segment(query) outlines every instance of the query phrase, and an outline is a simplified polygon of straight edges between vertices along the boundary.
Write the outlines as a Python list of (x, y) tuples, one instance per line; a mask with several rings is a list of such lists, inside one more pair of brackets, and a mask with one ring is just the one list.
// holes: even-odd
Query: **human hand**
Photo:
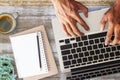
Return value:
[[(119, 7), (120, 9), (120, 3), (115, 3), (104, 15), (101, 21), (101, 30), (103, 31), (105, 27), (106, 22), (108, 22), (109, 26), (108, 27), (108, 31), (106, 36), (105, 45), (113, 45), (120, 44), (120, 12)], [(111, 38), (114, 33), (114, 37), (115, 36), (113, 41), (111, 41)]]
[(81, 36), (85, 34), (79, 30), (77, 26), (77, 22), (81, 24), (84, 28), (84, 29), (88, 31), (89, 29), (88, 25), (85, 23), (85, 22), (80, 16), (78, 12), (78, 10), (84, 11), (83, 12), (86, 17), (88, 17), (88, 9), (82, 4), (74, 0), (52, 0), (53, 3), (55, 8), (56, 15), (59, 21), (62, 25), (62, 27), (67, 36)]

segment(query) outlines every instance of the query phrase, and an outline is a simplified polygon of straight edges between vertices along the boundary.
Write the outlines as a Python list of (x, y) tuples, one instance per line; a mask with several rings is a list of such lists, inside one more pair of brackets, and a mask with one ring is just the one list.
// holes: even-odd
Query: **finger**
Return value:
[(62, 24), (62, 28), (64, 32), (67, 36), (71, 36), (70, 35), (67, 30), (64, 24)]
[(114, 26), (112, 22), (109, 22), (109, 24), (108, 31), (106, 36), (105, 45), (106, 45), (110, 44), (111, 38), (114, 31)]
[(70, 25), (73, 32), (78, 36), (83, 36), (85, 34), (81, 32), (76, 25), (76, 22), (70, 22)]
[(76, 4), (79, 9), (82, 10), (83, 14), (84, 12), (85, 17), (88, 17), (88, 8), (79, 2), (75, 1)]
[(76, 21), (80, 23), (85, 30), (89, 31), (90, 29), (84, 20), (82, 19), (78, 13), (75, 13), (75, 15), (73, 15), (73, 17)]
[(71, 27), (67, 22), (66, 24), (66, 28), (67, 32), (71, 35), (69, 36), (77, 36), (73, 31), (71, 28)]
[(103, 31), (105, 27), (105, 23), (106, 24), (108, 20), (106, 15), (104, 15), (100, 23), (101, 27), (101, 31)]
[(114, 45), (119, 44), (120, 38), (119, 34), (120, 36), (120, 26), (118, 25), (116, 25), (114, 31), (114, 35), (115, 35), (114, 39), (111, 44), (112, 45)]

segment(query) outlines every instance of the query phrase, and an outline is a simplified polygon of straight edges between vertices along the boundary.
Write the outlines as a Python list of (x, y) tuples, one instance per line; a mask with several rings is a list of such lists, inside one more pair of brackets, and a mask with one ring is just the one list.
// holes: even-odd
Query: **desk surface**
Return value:
[[(52, 6), (18, 6), (20, 7), (16, 6), (17, 7), (13, 6), (0, 6), (0, 13), (8, 12), (11, 13), (18, 12), (19, 14), (19, 18), (18, 16), (17, 23), (18, 21), (16, 29), (11, 33), (6, 35), (0, 34), (0, 55), (7, 54), (8, 54), (13, 57), (12, 50), (9, 38), (9, 35), (15, 34), (15, 33), (23, 31), (31, 28), (36, 27), (40, 25), (43, 25), (44, 23), (47, 32), (49, 41), (51, 45), (54, 56), (59, 70), (58, 58), (57, 57), (57, 52), (55, 44), (54, 36), (51, 23), (51, 19), (55, 17), (54, 10)], [(93, 80), (120, 80), (120, 76), (119, 76), (120, 74), (116, 74), (114, 75), (106, 76), (94, 79), (90, 79)], [(59, 74), (48, 78), (42, 79), (45, 80), (63, 80), (62, 77), (64, 77), (64, 74), (59, 72)]]

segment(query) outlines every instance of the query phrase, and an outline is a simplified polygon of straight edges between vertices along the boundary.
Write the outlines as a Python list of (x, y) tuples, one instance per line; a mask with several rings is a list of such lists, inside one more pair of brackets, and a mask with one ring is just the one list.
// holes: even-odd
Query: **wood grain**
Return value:
[[(58, 62), (58, 56), (55, 44), (54, 36), (52, 27), (51, 23), (51, 19), (55, 17), (54, 10), (55, 9), (51, 6), (0, 6), (0, 13), (7, 12), (7, 13), (11, 13), (11, 14), (15, 12), (18, 12), (19, 13), (19, 17), (17, 19), (17, 24), (16, 28), (12, 33), (4, 35), (2, 34), (0, 34), (0, 55), (7, 54), (8, 54), (13, 57), (12, 49), (11, 44), (9, 39), (9, 35), (15, 34), (15, 33), (23, 31), (31, 28), (36, 27), (43, 24), (43, 26), (44, 24), (47, 32), (47, 33), (50, 44), (52, 48), (53, 53), (57, 64), (57, 66), (60, 72), (59, 66), (60, 66)], [(90, 79), (93, 80), (120, 80), (119, 74), (114, 74), (116, 75), (107, 76), (94, 79)], [(59, 74), (54, 76), (49, 77), (42, 80), (64, 80), (63, 77), (65, 77), (64, 73), (60, 73), (59, 71)], [(18, 80), (20, 80), (19, 78)]]
[[(51, 1), (49, 0), (0, 0), (0, 5), (10, 5), (14, 6), (12, 5), (22, 6), (20, 5), (24, 6), (28, 5), (26, 6), (30, 5), (29, 6), (31, 5), (34, 6), (43, 5), (41, 6), (45, 5), (43, 6), (48, 5), (52, 5)], [(115, 0), (76, 0), (79, 1), (86, 5), (112, 5)]]

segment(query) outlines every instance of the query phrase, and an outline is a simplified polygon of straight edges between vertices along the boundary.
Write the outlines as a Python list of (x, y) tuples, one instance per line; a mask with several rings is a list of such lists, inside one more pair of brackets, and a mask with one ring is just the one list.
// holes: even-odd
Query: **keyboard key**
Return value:
[(91, 64), (93, 62), (87, 62), (87, 64)]
[(86, 63), (82, 63), (81, 65), (86, 65)]
[(93, 61), (93, 63), (97, 63), (97, 61)]
[(115, 56), (114, 52), (111, 52), (110, 55), (110, 57), (114, 57)]
[(65, 66), (64, 68), (69, 68), (69, 66)]
[(120, 45), (118, 45), (117, 48), (117, 50), (120, 50)]
[(82, 38), (81, 36), (82, 40), (87, 40), (87, 36), (82, 36)]
[(72, 78), (77, 78), (77, 76), (75, 75), (73, 75)]
[(76, 50), (75, 49), (71, 49), (71, 53), (76, 53)]
[(78, 64), (79, 63), (82, 63), (82, 60), (81, 59), (77, 59)]
[(108, 32), (103, 32), (101, 33), (100, 33), (88, 35), (88, 38), (91, 39), (102, 37), (106, 36), (106, 33)]
[(70, 50), (64, 50), (66, 51), (62, 51), (62, 55), (66, 55), (70, 54)]
[(86, 51), (88, 49), (86, 47), (82, 47), (82, 51)]
[(72, 60), (72, 64), (76, 64), (76, 60)]
[(109, 47), (107, 48), (106, 49), (107, 52), (111, 52), (111, 50)]
[(67, 77), (67, 80), (71, 80), (71, 77)]
[(76, 66), (80, 66), (80, 64), (76, 64)]
[(68, 55), (68, 59), (73, 59), (73, 56), (72, 55)]
[(105, 38), (100, 38), (100, 42), (105, 42)]
[(98, 60), (98, 56), (94, 56), (94, 58), (93, 56), (94, 60)]
[(105, 49), (101, 49), (101, 53), (105, 53)]
[(71, 62), (69, 61), (65, 61), (64, 63), (64, 67), (65, 66), (71, 65)]
[(71, 67), (75, 67), (75, 65), (71, 65), (73, 66), (69, 66)]
[(99, 50), (95, 50), (96, 55), (97, 54), (100, 54), (100, 51)]
[(65, 42), (66, 44), (70, 43), (69, 39), (66, 39)]
[(104, 53), (105, 58), (109, 58), (109, 53), (105, 54)]
[(78, 54), (75, 54), (73, 55), (75, 59), (78, 58)]
[(89, 56), (89, 53), (88, 52), (84, 52), (85, 57), (86, 56)]
[(98, 58), (103, 59), (104, 57), (104, 55), (102, 54), (98, 56), (100, 57)]
[(91, 44), (94, 44), (94, 41), (93, 40), (89, 40), (90, 45)]
[(64, 45), (60, 46), (61, 50), (64, 50), (72, 48), (72, 45), (70, 44), (66, 45)]
[(81, 52), (81, 48), (77, 48), (77, 52)]
[(90, 51), (90, 55), (94, 55), (95, 54), (94, 51)]
[(95, 43), (99, 43), (99, 39), (95, 39)]
[(97, 49), (98, 48), (97, 45), (93, 45), (93, 49)]
[(69, 39), (72, 41), (76, 39), (74, 38)]
[(63, 40), (58, 41), (61, 43), (62, 43), (65, 41)]
[(93, 61), (93, 58), (92, 57), (88, 57), (88, 61)]
[(80, 66), (80, 64), (76, 64), (76, 66)]
[(111, 51), (116, 51), (116, 47), (113, 46), (111, 49), (113, 50)]
[(76, 41), (79, 42), (80, 41), (80, 37), (76, 37)]
[(67, 60), (67, 56), (63, 56), (63, 60)]
[(81, 77), (81, 79), (79, 80), (84, 80), (85, 78), (86, 77)]
[(86, 78), (90, 78), (90, 76), (86, 76)]
[(104, 60), (98, 60), (98, 62), (102, 62)]
[(81, 58), (84, 57), (83, 53), (79, 53), (79, 57)]
[(99, 49), (100, 48), (103, 48), (103, 44), (98, 44)]
[(80, 42), (78, 43), (79, 47), (83, 46), (83, 42)]
[(92, 50), (92, 46), (87, 46), (88, 50)]
[(97, 77), (101, 76), (100, 72), (98, 75), (97, 73)]
[(77, 47), (77, 43), (73, 43), (73, 47), (76, 48)]
[(116, 56), (120, 56), (120, 52), (118, 51), (116, 52), (115, 53)]
[(85, 40), (84, 45), (88, 45), (88, 41), (86, 41)]
[(87, 58), (83, 58), (83, 62), (87, 62)]

